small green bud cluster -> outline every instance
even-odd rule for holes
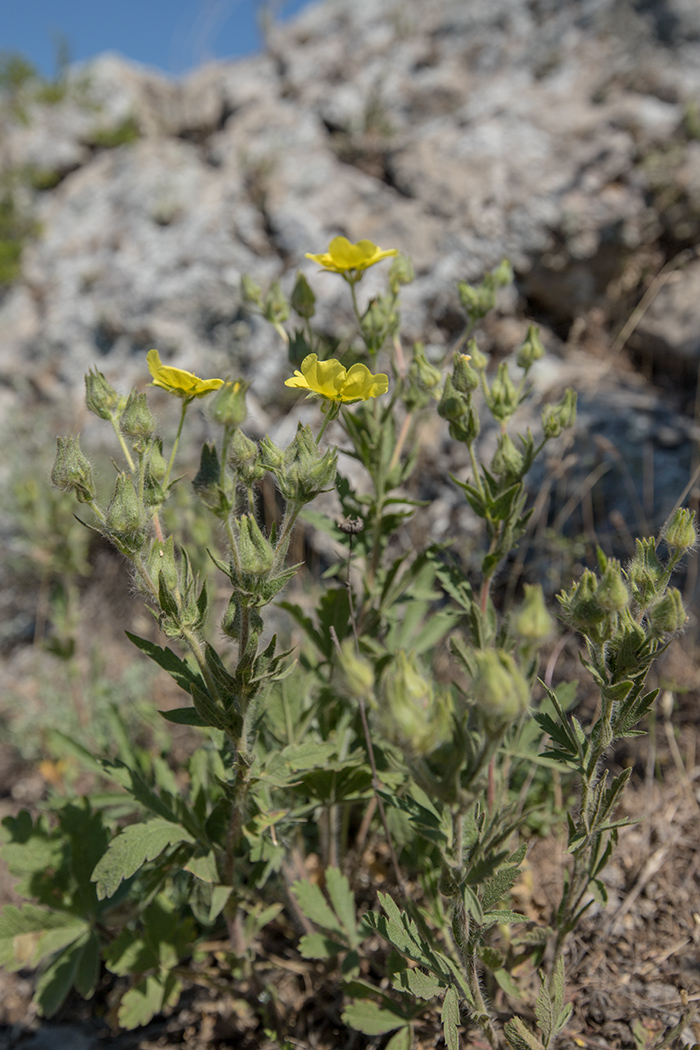
[[[538,326],[530,324],[528,328],[528,332],[525,340],[518,350],[516,359],[518,366],[526,372],[531,368],[533,363],[543,357],[545,352],[540,338]]]
[[[563,430],[572,428],[575,424],[577,395],[572,389],[567,389],[561,402],[557,405],[546,405],[542,411],[541,417],[544,436],[549,439],[558,437]]]
[[[461,361],[464,355],[455,355],[452,375],[447,376],[438,408],[438,414],[449,423],[449,434],[454,440],[462,442],[469,446],[473,444],[480,432],[480,422],[478,414],[473,404],[469,378],[474,369],[467,370],[468,362]],[[468,389],[459,389],[466,386]]]
[[[504,479],[506,483],[511,483],[520,479],[524,472],[526,460],[507,433],[503,433],[499,436],[497,448],[491,463],[491,470],[493,474]]]
[[[396,306],[395,296],[389,295],[381,295],[371,299],[365,312],[360,319],[361,332],[366,346],[371,355],[375,355],[381,350],[388,338],[392,338],[398,330],[400,318]]]
[[[512,269],[507,261],[503,260],[499,266],[486,275],[480,285],[471,285],[462,281],[458,285],[458,292],[460,301],[472,324],[486,316],[495,306],[497,288],[509,285],[513,279]]]
[[[696,518],[695,512],[685,508],[678,508],[668,520],[662,529],[661,536],[668,548],[673,552],[684,553],[695,547],[697,541]]]
[[[399,253],[394,259],[390,268],[388,278],[390,289],[394,296],[398,295],[401,286],[411,283],[415,277],[413,265],[410,259],[403,254]]]
[[[572,627],[597,641],[602,641],[614,634],[618,624],[618,614],[629,605],[630,597],[619,561],[608,559],[606,563],[600,582],[595,573],[587,569],[569,591],[557,596],[562,609],[562,616]]]
[[[512,379],[506,362],[501,362],[498,367],[497,372],[490,385],[485,391],[485,398],[487,406],[495,419],[504,424],[508,422],[517,409],[522,399],[521,392]]]
[[[306,503],[311,501],[322,492],[327,490],[332,486],[337,470],[337,448],[330,448],[323,453],[317,445],[310,427],[299,423],[296,435],[291,444],[283,452],[267,437],[260,444],[261,461],[265,468],[274,475],[281,494],[288,501]]]
[[[409,411],[414,411],[424,407],[432,400],[439,400],[441,395],[440,387],[442,382],[442,374],[441,370],[429,362],[426,355],[424,344],[419,342],[414,344],[412,360],[408,370],[406,389],[404,395],[404,401]]]

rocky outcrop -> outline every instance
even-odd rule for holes
[[[700,186],[694,176],[693,104],[700,95],[700,45],[695,4],[587,0],[567,5],[519,0],[326,0],[274,34],[270,53],[239,62],[208,65],[179,83],[108,55],[73,75],[74,88],[59,105],[32,105],[25,123],[4,115],[0,156],[5,170],[42,172],[44,189],[33,200],[41,233],[25,250],[22,279],[2,294],[0,372],[50,367],[72,385],[93,361],[132,377],[134,356],[155,343],[169,360],[195,367],[205,355],[213,368],[272,371],[269,336],[255,331],[241,310],[238,288],[241,273],[290,282],[308,250],[321,250],[335,232],[399,247],[412,257],[419,277],[406,296],[410,334],[440,343],[451,326],[454,281],[475,277],[507,255],[517,270],[522,296],[561,335],[623,280],[631,257],[647,258],[650,268],[692,240]],[[670,230],[668,195],[661,201],[664,178],[685,197],[685,229]],[[338,285],[328,280],[327,317],[340,310]]]

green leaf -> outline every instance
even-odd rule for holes
[[[215,853],[211,850],[201,856],[194,856],[190,858],[184,866],[184,870],[189,872],[202,881],[209,883],[218,883],[219,877]]]
[[[504,1033],[509,1044],[515,1050],[545,1050],[544,1045],[535,1034],[531,1032],[520,1018],[514,1017],[504,1025]]]
[[[354,896],[351,890],[347,877],[337,868],[330,866],[325,871],[326,888],[335,912],[343,928],[347,933],[349,943],[353,946],[357,944],[356,929],[356,922]]]
[[[53,960],[40,976],[37,981],[35,1000],[41,1014],[48,1017],[53,1016],[63,1003],[77,979],[83,951],[87,938],[87,931],[85,931],[85,940],[65,948],[57,958]]]
[[[384,1050],[410,1050],[413,1042],[413,1029],[411,1025],[407,1025],[396,1032],[385,1046]]]
[[[165,1007],[174,1005],[178,1001],[181,991],[181,983],[172,973],[147,976],[123,996],[118,1013],[119,1024],[124,1028],[131,1030],[146,1024]]]
[[[190,689],[196,711],[206,726],[209,726],[221,730],[226,730],[228,726],[228,721],[226,715],[216,702],[212,700],[207,690],[200,687],[192,682]]]
[[[209,921],[212,922],[220,915],[224,908],[233,891],[233,887],[221,884],[212,887],[211,898],[211,902],[209,912]]]
[[[97,894],[99,899],[104,899],[112,896],[123,880],[130,878],[147,862],[160,855],[167,847],[181,842],[194,843],[195,839],[184,827],[158,817],[146,822],[128,826],[111,842],[106,853],[97,864],[92,874],[93,881],[97,883]]]
[[[149,641],[127,631],[126,635],[132,643],[169,674],[185,692],[189,693],[193,682],[203,687],[204,683],[200,676],[194,673],[186,663],[182,660],[169,648],[163,648]]]
[[[492,909],[484,914],[483,926],[486,928],[496,925],[507,925],[519,923],[526,923],[531,921],[526,916],[507,909]]]
[[[340,936],[342,940],[345,940],[343,928],[325,898],[319,886],[306,880],[299,880],[293,884],[292,891],[306,917],[325,929]]]
[[[302,936],[299,942],[299,951],[303,958],[325,959],[332,958],[342,952],[347,951],[347,945],[338,942],[333,940],[323,933],[317,932],[318,933],[307,934]]]
[[[392,1009],[364,1000],[355,1000],[346,1007],[342,1015],[342,1020],[351,1027],[369,1036],[381,1035],[407,1025],[409,1021],[397,1008],[395,1013]]]
[[[83,919],[67,912],[51,910],[27,903],[19,907],[7,904],[0,913],[0,965],[9,970],[14,970],[37,966],[41,960],[73,943],[86,933],[87,925]]]
[[[208,725],[194,707],[184,707],[166,711],[160,710],[159,713],[164,719],[174,724],[201,727]]]
[[[410,993],[415,997],[426,1000],[431,1000],[441,993],[445,986],[443,981],[418,969],[407,969],[401,971],[395,975],[392,984],[397,990]]]
[[[459,1050],[459,1038],[458,1027],[460,1023],[459,996],[455,988],[449,987],[444,998],[441,1016],[443,1027],[445,1042],[448,1050]]]

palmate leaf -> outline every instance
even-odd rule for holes
[[[158,973],[144,978],[126,992],[122,999],[118,1012],[118,1020],[121,1027],[131,1030],[146,1024],[166,1007],[175,1005],[181,993],[182,985],[178,978],[172,973]]]
[[[48,1017],[53,1016],[64,1002],[71,989],[75,986],[84,998],[90,998],[94,992],[99,974],[99,941],[94,932],[85,929],[80,938],[62,950],[50,963],[37,980],[35,1000],[41,1014]]]
[[[101,900],[112,896],[118,888],[122,881],[131,877],[147,862],[158,856],[169,846],[181,843],[194,843],[195,839],[185,828],[168,820],[157,818],[145,822],[128,826],[110,843],[107,851],[96,866],[92,874],[93,881],[97,883],[97,895]]]
[[[82,918],[66,911],[58,911],[28,903],[18,907],[7,904],[0,913],[0,965],[10,971],[24,968],[35,967],[44,959],[73,943],[89,931],[88,923]]]
[[[386,1002],[382,1005],[366,1000],[355,1000],[348,1005],[343,1012],[342,1019],[347,1025],[369,1036],[381,1035],[410,1024],[410,1019],[399,1006],[395,1006]]]

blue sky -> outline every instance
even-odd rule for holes
[[[257,16],[265,0],[0,0],[0,52],[15,51],[22,53],[46,76],[55,72],[56,40],[62,38],[68,43],[71,60],[82,61],[108,50],[117,51],[131,59],[177,76],[209,59],[238,57],[259,49],[261,45]],[[307,4],[310,0],[267,0],[267,6],[288,18]]]

